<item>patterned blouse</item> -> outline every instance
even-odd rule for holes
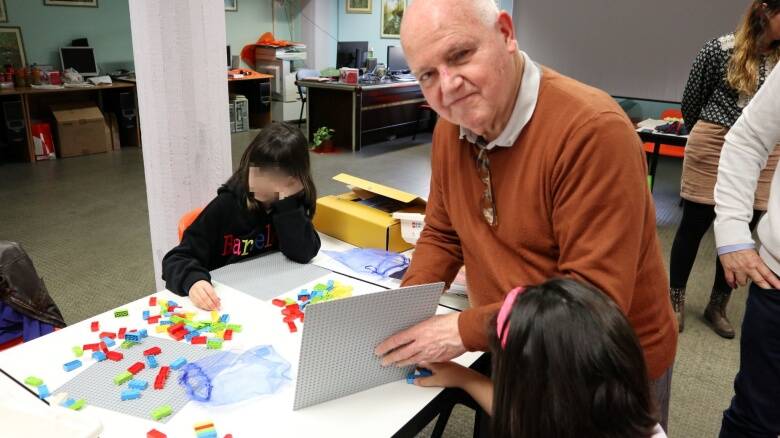
[[[733,52],[735,44],[735,35],[731,33],[708,42],[700,51],[692,67],[683,95],[681,108],[686,127],[690,131],[698,120],[703,120],[729,128],[735,123],[744,108],[753,96],[738,92],[727,83],[727,75],[728,63]],[[768,57],[764,56],[760,64],[758,85],[760,88],[775,65]]]

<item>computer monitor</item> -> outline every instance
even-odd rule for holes
[[[228,45],[226,46],[227,50],[227,61],[226,66],[227,64],[227,69],[231,69],[232,68],[232,64],[231,47],[232,46]]]
[[[337,47],[337,68],[347,67],[356,68],[363,68],[365,64],[368,52],[368,41],[354,41],[352,42],[338,42]]]
[[[388,70],[392,73],[399,73],[397,72],[406,73],[409,71],[409,67],[406,61],[402,47],[398,46],[388,46],[387,51],[387,66]]]
[[[99,74],[99,71],[95,60],[94,49],[90,47],[60,47],[60,55],[63,71],[69,68],[72,68],[82,75],[87,76],[95,76]]]

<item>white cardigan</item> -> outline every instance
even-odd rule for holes
[[[714,224],[715,236],[719,254],[754,246],[748,224],[752,218],[754,195],[760,171],[765,167],[768,157],[780,139],[780,68],[775,68],[728,133],[720,157],[717,180],[714,193],[716,217]],[[771,184],[767,213],[760,221],[758,227],[758,236],[761,242],[759,254],[768,267],[776,273],[780,275],[780,172],[775,172]]]

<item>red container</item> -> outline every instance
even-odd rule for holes
[[[60,72],[58,71],[50,71],[49,73],[48,71],[49,83],[52,85],[59,85],[62,83],[61,78]]]
[[[35,147],[36,160],[41,160],[54,159],[56,158],[54,145],[50,127],[48,123],[35,123],[30,126]]]

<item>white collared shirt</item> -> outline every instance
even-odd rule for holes
[[[513,111],[507,124],[499,136],[484,147],[489,150],[496,146],[505,147],[511,147],[515,142],[533,114],[537,103],[541,77],[541,70],[538,65],[534,63],[526,53],[522,51],[518,51],[520,55],[524,57],[524,68],[521,85],[518,93]],[[476,143],[479,136],[470,130],[461,126],[460,129],[460,139],[466,138],[470,143]]]

